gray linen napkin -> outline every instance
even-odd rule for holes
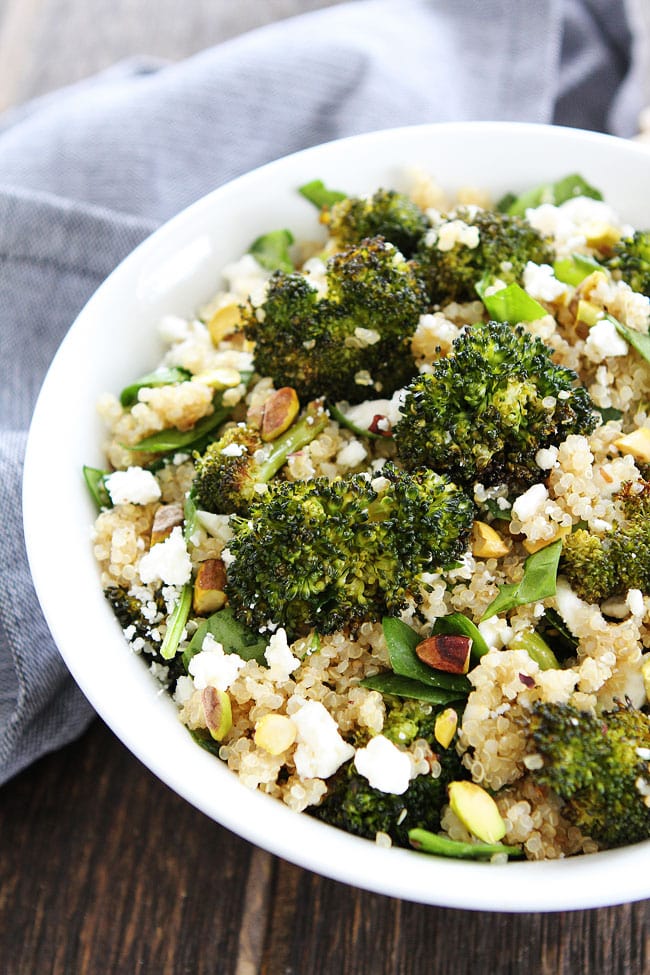
[[[632,135],[645,92],[648,40],[640,37],[645,0],[630,0],[627,7],[604,0],[364,0],[327,9],[257,30],[174,66],[128,62],[87,81],[17,109],[0,118],[0,321],[2,329],[0,403],[0,512],[0,784],[40,756],[79,735],[93,714],[67,673],[41,616],[27,567],[21,525],[20,481],[26,434],[37,392],[50,360],[77,312],[110,270],[159,223],[217,185],[270,159],[321,141],[388,126],[443,120],[492,119],[556,122]]]

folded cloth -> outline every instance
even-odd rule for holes
[[[601,0],[401,0],[359,0],[270,25],[171,66],[135,61],[9,112],[0,121],[0,311],[3,331],[0,430],[2,532],[0,548],[0,783],[40,756],[79,735],[93,713],[69,677],[38,608],[27,565],[21,528],[20,479],[27,428],[40,383],[58,344],[85,301],[116,264],[164,219],[226,180],[271,159],[318,142],[382,127],[443,120],[500,119],[569,124],[631,135],[644,97],[647,38],[640,38],[645,0],[629,0],[628,7]]]

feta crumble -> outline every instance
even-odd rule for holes
[[[517,517],[522,523],[528,521],[536,515],[540,510],[549,496],[546,487],[542,484],[535,484],[514,501],[512,508],[513,515]]]
[[[585,353],[592,362],[599,362],[608,357],[618,357],[628,355],[628,344],[619,334],[613,322],[607,319],[602,319],[590,328],[585,344]]]
[[[142,505],[151,503],[161,498],[161,489],[153,473],[138,466],[133,466],[123,471],[116,471],[105,478],[105,485],[114,505],[125,504],[129,503]]]
[[[366,778],[371,786],[383,792],[397,795],[402,794],[407,790],[411,776],[411,761],[409,755],[402,751],[383,735],[376,735],[369,742],[367,746],[356,751],[355,758],[355,765],[359,773]]]
[[[298,729],[297,739],[298,743],[294,756],[297,773],[304,778],[327,778],[335,773],[340,766],[354,755],[354,748],[341,737],[336,723],[324,706],[318,701],[305,701],[291,717]]]
[[[644,597],[642,591],[638,589],[631,589],[627,591],[626,600],[626,605],[632,615],[642,619],[645,614],[645,606]]]
[[[337,465],[347,468],[353,468],[358,466],[367,458],[367,452],[365,447],[359,440],[353,439],[343,446],[339,451],[336,458]]]
[[[292,673],[300,666],[300,660],[292,654],[287,639],[285,630],[281,627],[272,636],[264,653],[265,658],[269,667],[267,678],[275,682],[283,683],[287,681]]]
[[[443,223],[433,232],[435,235],[431,243],[435,243],[437,249],[444,252],[452,250],[457,243],[468,247],[472,249],[477,247],[479,243],[479,231],[478,227],[469,225],[460,219],[455,219],[450,221]],[[426,243],[430,243],[429,235]]]
[[[244,444],[232,443],[221,449],[221,456],[237,458],[242,456],[247,453],[247,449]]]
[[[547,264],[538,265],[529,261],[523,271],[523,282],[526,292],[533,298],[544,301],[552,302],[566,293],[567,285],[558,280],[555,276],[552,267]]]
[[[184,585],[190,580],[192,568],[191,561],[180,526],[176,526],[165,540],[154,545],[140,560],[138,569],[141,581],[146,585],[155,581],[161,581],[168,585]]]
[[[212,634],[208,633],[203,641],[201,651],[193,656],[188,667],[189,673],[194,679],[194,684],[197,689],[201,690],[210,685],[221,691],[227,691],[246,662],[238,655],[234,653],[225,653],[222,644],[216,641]]]
[[[558,449],[554,446],[546,448],[542,448],[538,450],[535,456],[535,462],[540,469],[545,470],[551,470],[558,464]]]

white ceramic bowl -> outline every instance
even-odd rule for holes
[[[102,466],[102,432],[94,407],[102,391],[118,391],[128,379],[152,369],[161,356],[155,326],[164,313],[190,314],[219,287],[220,267],[245,252],[256,235],[271,229],[289,226],[298,238],[318,232],[317,213],[295,190],[314,177],[352,193],[403,185],[405,167],[420,165],[451,191],[463,185],[485,186],[495,194],[524,188],[577,171],[602,190],[621,216],[637,226],[650,226],[650,153],[641,147],[606,136],[567,129],[508,123],[451,123],[377,132],[312,148],[267,165],[220,188],[178,215],[143,243],[109,276],[72,325],[45,379],[33,419],[25,465],[24,512],[28,551],[36,588],[52,634],[72,674],[95,709],[131,751],[163,781],[206,814],[248,840],[288,860],[332,878],[395,897],[444,906],[497,911],[553,911],[615,904],[650,897],[650,843],[556,862],[513,862],[501,866],[433,858],[405,849],[383,849],[291,811],[278,801],[244,788],[226,766],[197,746],[177,719],[174,704],[158,692],[143,662],[129,652],[102,592],[89,538],[94,512],[81,476],[82,464]],[[48,506],[43,507],[40,486],[46,478],[51,488]],[[52,572],[52,551],[65,560],[65,570]]]

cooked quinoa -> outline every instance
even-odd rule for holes
[[[522,581],[525,558],[582,525],[599,532],[621,518],[617,496],[624,485],[642,480],[650,459],[621,445],[621,436],[650,426],[650,367],[612,328],[581,329],[575,315],[579,300],[614,317],[635,332],[648,332],[650,301],[621,282],[596,273],[576,287],[560,283],[549,266],[528,265],[524,279],[525,291],[544,306],[546,314],[525,326],[552,350],[555,363],[575,370],[597,408],[614,412],[589,435],[576,435],[538,453],[539,481],[513,500],[498,486],[474,485],[474,499],[500,533],[506,549],[497,555],[477,555],[472,544],[455,568],[421,576],[422,591],[401,616],[424,640],[437,618],[460,612],[476,623],[490,650],[467,673],[471,688],[453,743],[471,780],[494,795],[506,828],[503,843],[522,846],[525,857],[535,860],[595,851],[599,845],[564,818],[561,801],[533,780],[538,757],[526,731],[526,716],[536,702],[569,703],[593,712],[627,697],[637,709],[648,704],[642,666],[650,640],[650,595],[633,590],[601,607],[581,600],[560,576],[556,594],[479,622],[502,586]],[[152,546],[153,522],[160,507],[183,504],[194,480],[195,456],[180,449],[165,465],[155,465],[155,454],[132,448],[142,440],[171,427],[184,432],[213,413],[214,374],[251,373],[254,349],[237,327],[237,307],[252,294],[259,304],[271,275],[249,253],[224,270],[224,287],[192,318],[165,317],[159,329],[167,350],[160,366],[187,369],[187,380],[170,385],[140,388],[135,404],[124,408],[115,394],[103,393],[97,406],[106,428],[104,451],[109,471],[151,468],[161,496],[143,503],[124,500],[100,511],[94,526],[93,545],[104,590],[120,587],[138,603],[149,627],[145,638],[132,624],[123,627],[127,644],[148,663],[156,680],[172,693],[180,719],[193,733],[207,730],[204,691],[209,686],[229,695],[233,725],[214,750],[247,788],[262,790],[300,813],[320,803],[336,770],[384,728],[386,705],[383,695],[360,682],[391,668],[381,620],[364,621],[355,631],[303,636],[289,644],[283,629],[269,624],[264,664],[227,653],[209,636],[185,673],[158,657],[171,610],[202,562],[223,559],[227,572],[231,531],[229,515],[198,515],[191,538],[184,538],[181,524]],[[390,438],[365,439],[332,417],[316,439],[289,457],[280,476],[293,482],[365,472],[374,478],[396,453]],[[619,236],[630,231],[605,203],[580,197],[558,207],[545,203],[528,213],[529,222],[553,239],[557,254],[594,253],[589,234],[596,223]],[[479,300],[446,305],[421,316],[412,339],[412,353],[421,374],[449,352],[462,330],[486,318]],[[516,649],[518,635],[535,628],[547,609],[557,611],[576,640],[576,651],[557,668],[542,670],[525,649]],[[436,221],[456,204],[489,207],[489,195],[470,188],[451,201],[426,174],[412,172],[412,199]],[[227,423],[259,417],[274,387],[270,378],[254,375],[251,382],[232,380],[222,399],[232,411]],[[409,778],[440,775],[439,753],[419,737],[401,749],[410,764]],[[399,418],[400,393],[385,399],[370,386],[368,402],[355,407],[356,416],[379,414],[392,424]],[[453,839],[472,841],[471,834],[447,805],[439,829]],[[335,249],[330,241],[296,246],[317,279],[323,268],[313,254]],[[277,748],[260,732],[268,715],[283,717]],[[203,618],[190,612],[176,656],[187,647]],[[384,846],[391,841],[381,832],[376,841]]]

